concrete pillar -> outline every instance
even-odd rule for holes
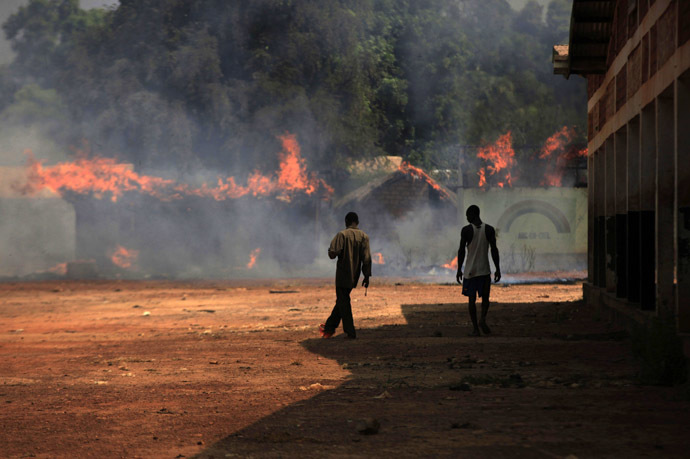
[[[615,204],[616,222],[615,226],[616,234],[616,296],[620,298],[626,298],[628,285],[627,234],[627,214],[628,210],[627,205],[627,175],[628,171],[627,152],[627,126],[624,126],[615,133],[614,137],[615,159]]]
[[[597,246],[596,255],[597,276],[595,285],[602,288],[606,288],[606,191],[606,175],[605,146],[602,146],[596,153],[596,173],[595,178],[597,183],[596,192],[596,242]]]
[[[642,310],[656,310],[656,261],[655,250],[656,246],[655,227],[656,171],[656,106],[654,101],[642,109],[641,115],[640,146],[640,231],[640,302]]]
[[[592,152],[588,155],[587,162],[588,186],[588,236],[587,240],[588,250],[587,264],[588,270],[588,282],[593,285],[595,284],[596,273],[595,262],[595,220],[596,186],[595,177],[594,152]]]
[[[676,88],[675,116],[676,120],[676,150],[678,215],[677,234],[678,238],[677,267],[677,297],[678,331],[685,333],[690,332],[690,70],[677,79]]]
[[[675,128],[674,105],[674,84],[669,87],[657,97],[657,121],[656,125],[657,137],[657,182],[656,205],[656,263],[657,291],[657,313],[663,320],[675,323],[676,318],[675,309],[676,305],[674,287],[676,260],[676,232],[675,173]]]
[[[605,200],[606,262],[606,290],[610,292],[616,292],[616,226],[615,189],[616,176],[615,171],[615,152],[613,135],[605,141]]]
[[[634,118],[629,122],[627,132],[627,160],[628,164],[627,197],[628,212],[627,217],[627,237],[628,297],[629,301],[636,303],[640,301],[640,230],[640,116]]]

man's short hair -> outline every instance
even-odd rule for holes
[[[345,216],[345,220],[346,226],[350,226],[352,223],[359,224],[359,222],[358,215],[354,212],[350,212]]]
[[[479,217],[480,215],[480,210],[478,206],[476,205],[473,205],[469,206],[466,212],[466,214],[469,218],[471,216],[475,217]]]

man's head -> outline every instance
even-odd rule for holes
[[[472,223],[478,220],[480,215],[480,211],[479,207],[475,205],[470,205],[472,206],[469,206],[466,212],[466,216],[468,221]]]
[[[355,212],[349,212],[345,217],[345,221],[346,227],[349,227],[353,225],[358,225],[359,221],[358,216]]]

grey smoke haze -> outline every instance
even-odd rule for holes
[[[110,270],[108,257],[118,245],[140,252],[136,270],[119,272],[114,270],[104,273],[139,276],[204,277],[262,277],[331,276],[335,266],[325,253],[331,238],[343,226],[343,216],[318,200],[297,198],[289,205],[273,198],[246,198],[218,203],[209,198],[164,202],[130,193],[113,204],[107,194],[104,199],[67,197],[76,207],[76,259],[94,259]],[[321,128],[317,121],[326,117],[331,109],[327,102],[317,106],[301,92],[283,106],[269,106],[248,116],[245,109],[251,94],[241,80],[227,93],[220,92],[214,102],[230,121],[229,126],[243,128],[229,145],[196,145],[212,154],[218,152],[217,170],[194,155],[192,137],[202,127],[194,112],[145,87],[135,77],[131,79],[105,79],[100,89],[116,95],[112,104],[101,104],[96,116],[83,119],[77,127],[92,143],[93,153],[117,154],[137,150],[145,164],[133,162],[136,171],[199,186],[203,181],[213,185],[217,176],[235,175],[239,183],[244,185],[254,152],[262,150],[275,155],[262,165],[269,172],[280,149],[274,135],[288,130],[297,133],[303,152],[313,166],[318,155],[327,157],[332,133]],[[459,238],[459,221],[435,218],[433,209],[421,207],[396,220],[384,215],[377,216],[376,226],[391,228],[391,232],[374,232],[372,220],[362,219],[361,226],[372,237],[372,251],[386,253],[386,267],[374,266],[374,272],[404,273],[409,269],[434,267],[449,261],[455,254]],[[39,125],[26,126],[18,119],[0,126],[0,162],[5,165],[19,166],[24,163],[23,150],[29,148],[48,164],[68,159],[55,138],[62,134],[59,114]],[[178,70],[193,73],[204,69],[207,62],[195,54],[195,46],[209,37],[200,32],[186,37],[189,42],[176,51],[180,61],[187,63]],[[421,105],[426,98],[428,81],[420,76],[410,78],[412,105]],[[29,0],[7,0],[0,8],[2,20]],[[128,76],[128,61],[123,59],[118,62],[110,62],[107,71]],[[46,214],[42,221],[31,220],[32,227],[51,228],[53,215]],[[83,8],[107,6],[116,2],[105,0],[81,1]],[[254,270],[246,269],[250,253],[261,248]],[[95,100],[110,100],[98,94],[85,94]],[[452,146],[438,145],[452,153]],[[129,130],[116,130],[117,126],[128,126]],[[49,231],[44,236],[52,244]]]

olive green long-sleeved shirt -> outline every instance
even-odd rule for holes
[[[337,287],[342,288],[356,288],[361,272],[366,277],[371,276],[371,266],[372,264],[369,245],[369,238],[364,232],[356,227],[350,227],[339,232],[333,239],[328,250],[329,257],[332,259],[338,257],[335,282]]]

